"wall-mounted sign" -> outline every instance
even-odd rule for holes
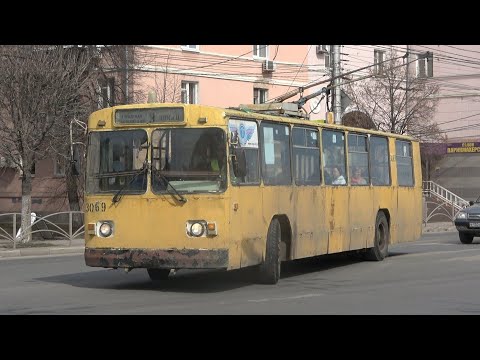
[[[462,143],[451,143],[447,144],[447,154],[454,153],[480,153],[480,142],[464,142]]]

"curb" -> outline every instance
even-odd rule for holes
[[[37,248],[39,249],[31,248],[27,248],[11,250],[6,250],[0,251],[0,258],[10,258],[26,256],[42,256],[51,255],[74,254],[83,254],[85,250],[84,246],[79,247],[78,245],[74,247],[70,247],[48,248]]]

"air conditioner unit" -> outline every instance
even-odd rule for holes
[[[316,48],[316,53],[319,54],[327,53],[328,52],[327,45],[317,45]]]
[[[263,64],[262,68],[264,72],[273,72],[275,69],[275,63],[273,61],[265,60],[263,63]]]

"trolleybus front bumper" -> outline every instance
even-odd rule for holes
[[[102,248],[85,248],[85,262],[87,266],[111,268],[154,268],[177,269],[185,268],[188,269],[220,269],[228,267],[228,249],[124,249]]]

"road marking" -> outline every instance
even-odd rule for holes
[[[455,253],[470,252],[470,253],[474,251],[480,251],[480,249],[475,249],[471,248],[470,249],[451,251],[443,251],[427,252],[411,254],[403,254],[402,257],[413,257],[418,256],[435,255],[450,254]]]
[[[314,297],[324,296],[324,294],[320,294],[322,293],[318,294],[309,294],[294,296],[289,297],[269,298],[258,299],[252,300],[248,300],[248,302],[259,302],[278,301],[291,300],[307,298]]]
[[[446,259],[440,259],[440,261],[454,261],[458,260],[467,261],[476,261],[480,260],[480,255],[477,255],[473,256],[458,257]]]
[[[442,245],[451,246],[458,245],[460,244],[443,243],[414,243],[416,244],[411,244],[409,245],[421,246],[438,245]]]

